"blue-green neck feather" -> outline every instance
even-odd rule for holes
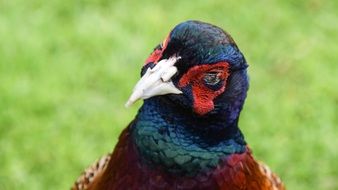
[[[202,171],[206,171],[217,166],[221,160],[234,153],[241,153],[245,151],[246,144],[242,135],[237,126],[237,120],[230,125],[225,122],[222,117],[207,118],[203,118],[195,116],[185,110],[181,110],[163,97],[155,97],[145,101],[139,112],[132,128],[133,137],[138,150],[144,163],[148,164],[150,167],[159,168],[170,173],[189,176],[193,176]]]

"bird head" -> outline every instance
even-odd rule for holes
[[[198,117],[204,117],[210,115],[223,113],[228,119],[235,120],[238,116],[245,99],[248,86],[248,78],[246,72],[247,64],[244,57],[238,48],[231,36],[220,28],[210,24],[198,21],[187,21],[176,25],[162,43],[157,46],[145,62],[141,72],[141,78],[135,87],[133,92],[125,106],[129,106],[139,99],[146,99],[160,95],[163,99],[172,101],[179,108],[192,113]]]

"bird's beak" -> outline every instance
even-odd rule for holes
[[[181,57],[170,57],[172,58],[162,60],[156,64],[156,66],[151,69],[149,68],[139,81],[137,83],[134,88],[132,93],[125,105],[127,107],[131,106],[135,102],[140,99],[146,99],[155,96],[159,95],[172,94],[181,94],[182,92],[178,89],[175,86],[171,80],[171,77],[177,73],[177,69],[174,65]]]

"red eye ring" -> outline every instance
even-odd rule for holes
[[[196,113],[200,115],[204,115],[214,109],[214,104],[213,100],[222,93],[224,92],[226,85],[226,80],[229,75],[229,64],[226,62],[217,62],[219,63],[210,64],[198,65],[191,68],[180,78],[178,85],[181,89],[189,85],[191,86],[192,95],[193,99],[193,108]],[[216,87],[218,83],[220,88],[210,88],[211,85],[205,84],[204,77],[209,74],[216,76],[217,82]],[[218,77],[224,83],[219,82],[218,81]]]

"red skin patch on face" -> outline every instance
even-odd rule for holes
[[[169,34],[162,43],[162,47],[159,49],[155,49],[147,59],[146,58],[145,65],[152,62],[152,63],[156,64],[162,56],[163,51],[166,49],[170,39],[170,32]]]
[[[185,87],[190,84],[192,88],[193,102],[193,107],[195,112],[200,115],[204,115],[214,109],[214,104],[213,100],[219,95],[224,92],[226,84],[226,80],[229,75],[228,69],[230,65],[226,62],[220,62],[210,65],[202,65],[193,67],[189,69],[187,73],[183,75],[179,82],[179,87],[181,88]],[[219,77],[223,81],[223,85],[218,90],[214,90],[205,85],[203,78],[207,72],[217,72]]]

